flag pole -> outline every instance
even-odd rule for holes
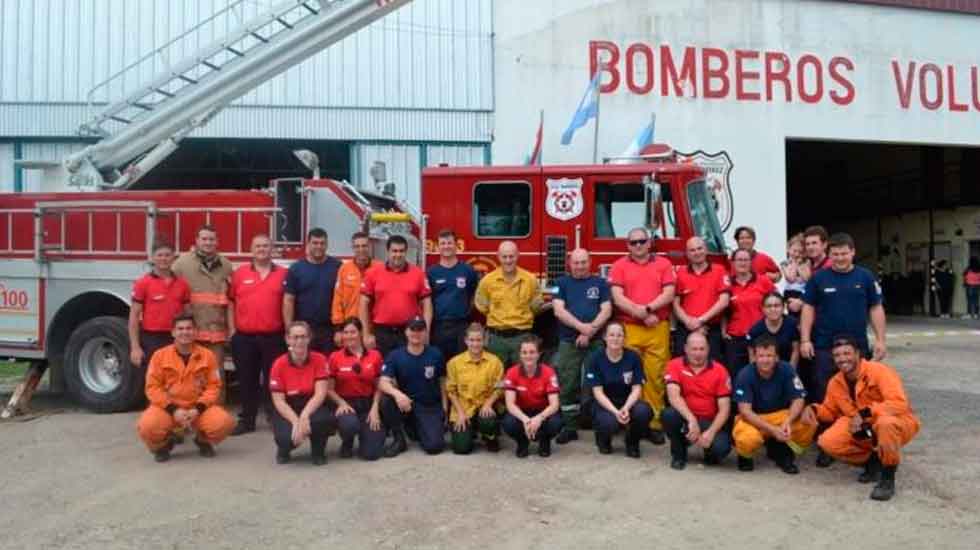
[[[598,164],[598,145],[599,129],[600,115],[601,93],[601,76],[596,83],[596,111],[594,133],[593,164]],[[602,72],[605,68],[604,65],[600,65],[598,71]]]
[[[539,113],[539,131],[541,132],[542,136],[538,158],[538,165],[543,165],[543,131],[544,113],[544,109],[541,109]]]

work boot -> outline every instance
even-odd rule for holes
[[[818,468],[827,468],[831,466],[835,461],[833,457],[826,453],[821,449],[818,454],[815,464]]]
[[[773,442],[767,446],[767,453],[770,459],[774,461],[783,472],[790,475],[795,475],[799,473],[799,469],[795,463],[795,455],[790,447],[786,443],[778,442]]]
[[[596,430],[595,435],[596,444],[598,448],[600,454],[607,455],[612,454],[612,448],[611,439],[608,435],[604,435],[597,431]]]
[[[632,458],[640,458],[641,455],[640,450],[640,444],[639,440],[627,436],[625,443],[626,449],[626,456]]]
[[[541,457],[549,457],[551,454],[551,439],[543,439],[539,442],[538,449],[538,455]]]
[[[672,457],[670,467],[675,470],[685,470],[687,462],[686,458],[676,457]]]
[[[491,439],[484,439],[485,448],[489,452],[493,453],[497,453],[500,451],[500,447],[499,438],[495,437]]]
[[[737,467],[739,471],[747,472],[754,470],[754,462],[753,458],[748,457],[737,456]]]
[[[156,462],[161,463],[168,461],[171,457],[171,453],[176,443],[175,435],[169,436],[165,445],[159,449],[153,452],[154,458]]]
[[[198,447],[199,455],[205,458],[212,458],[216,456],[214,448],[210,443],[195,438],[194,441],[195,445]]]
[[[894,495],[895,491],[895,474],[898,466],[886,466],[881,468],[881,478],[874,488],[870,496],[871,500],[884,501],[890,500]]]
[[[353,457],[353,440],[343,440],[340,450],[340,457],[346,459]]]
[[[529,443],[525,441],[523,442],[519,442],[515,451],[515,456],[519,458],[526,458],[529,453]]]
[[[387,458],[395,457],[407,450],[407,444],[404,431],[400,429],[396,430],[393,430],[393,441],[387,445],[384,450],[384,456]]]
[[[255,432],[256,430],[255,420],[247,421],[241,418],[232,432],[231,431],[231,436],[236,436],[243,435],[249,433]]]
[[[662,430],[650,428],[647,434],[647,438],[652,444],[657,445],[664,445],[666,441],[664,434]]]
[[[563,445],[570,442],[579,439],[578,434],[576,430],[567,429],[563,429],[561,433],[557,436],[556,440],[556,444]]]
[[[325,449],[318,451],[313,453],[312,456],[311,461],[314,466],[322,466],[327,463],[327,459]]]
[[[291,460],[290,451],[288,450],[277,450],[276,457],[276,464],[288,464]]]
[[[703,465],[709,466],[718,465],[719,461],[709,450],[705,450],[703,454]]]
[[[865,483],[878,482],[882,476],[882,467],[877,453],[873,452],[866,463],[865,463],[863,472],[858,476],[858,482]]]

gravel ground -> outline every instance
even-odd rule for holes
[[[546,459],[516,460],[509,440],[500,455],[426,456],[415,448],[399,458],[372,463],[338,459],[336,439],[330,441],[328,466],[316,470],[307,462],[308,452],[300,448],[290,466],[273,465],[274,448],[268,427],[220,445],[217,460],[199,459],[192,444],[182,445],[170,463],[156,465],[135,436],[136,413],[101,416],[75,410],[53,396],[41,395],[35,402],[36,414],[0,425],[0,488],[5,512],[0,517],[0,548],[170,548],[322,548],[340,544],[348,548],[706,548],[724,545],[737,548],[976,548],[980,537],[980,367],[980,325],[957,321],[898,320],[890,323],[890,362],[898,368],[925,427],[907,449],[898,477],[898,494],[889,504],[869,501],[870,487],[855,483],[857,470],[838,464],[826,471],[814,468],[812,451],[801,460],[802,474],[786,477],[763,458],[752,473],[738,473],[730,456],[720,468],[702,468],[695,453],[686,472],[669,470],[666,447],[644,446],[642,460],[626,459],[619,440],[615,456],[599,457],[589,434]]]

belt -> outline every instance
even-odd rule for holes
[[[488,330],[491,334],[496,335],[503,337],[511,337],[521,335],[530,331],[526,329],[506,329],[488,328]]]

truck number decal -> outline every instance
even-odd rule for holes
[[[26,290],[8,289],[4,284],[0,283],[0,310],[5,311],[20,312],[24,312],[28,311],[29,301],[29,296]]]

